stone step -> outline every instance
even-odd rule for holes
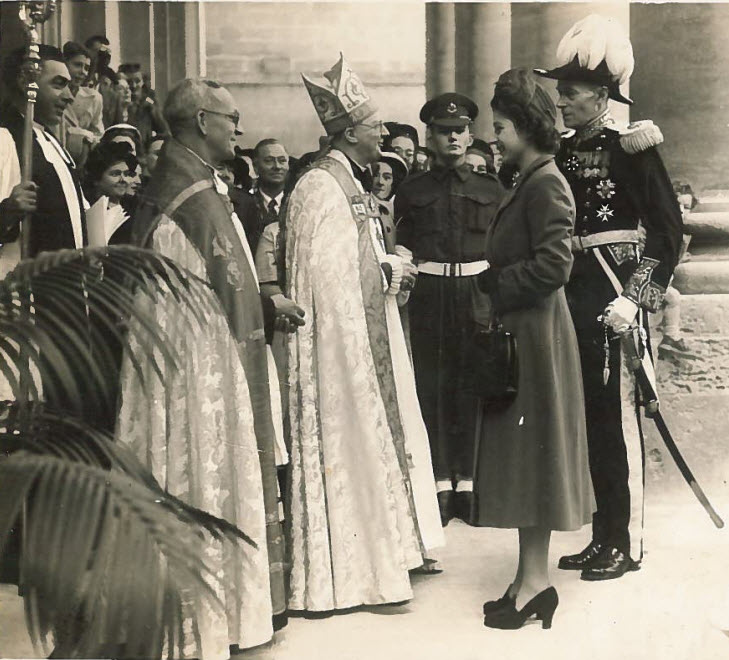
[[[684,217],[685,232],[692,236],[691,247],[691,252],[697,245],[707,244],[714,245],[718,243],[729,244],[729,209],[725,210],[699,211],[695,210]]]
[[[657,363],[657,379],[661,392],[669,394],[716,393],[725,392],[729,397],[729,336],[702,337],[685,334],[683,338],[688,348],[688,354],[693,357],[671,355],[670,358],[659,351]],[[657,337],[654,347],[661,338]]]
[[[727,450],[727,410],[729,406],[729,391],[698,394],[661,394],[661,411],[667,425],[681,453],[711,502],[717,507],[725,522],[729,522],[729,510],[722,510],[720,506],[727,493],[727,475],[729,471],[729,454]],[[652,420],[644,418],[642,425],[645,437],[646,459],[646,481],[662,488],[666,492],[684,493],[680,498],[688,502],[694,498],[674,463]],[[701,505],[696,501],[696,516],[702,516]]]
[[[729,335],[729,295],[723,294],[702,294],[697,295],[681,295],[681,331],[694,337],[721,336]]]
[[[681,264],[677,267],[674,275],[673,286],[683,294],[729,294],[729,260],[725,261],[715,258],[707,260],[697,258]]]
[[[729,211],[729,191],[723,190],[708,190],[701,193],[698,199],[698,204],[694,207],[693,212],[710,212]]]

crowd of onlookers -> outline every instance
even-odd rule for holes
[[[169,130],[162,112],[163,102],[152,89],[149,75],[136,63],[123,63],[115,70],[110,66],[111,52],[109,41],[104,35],[94,35],[84,43],[68,42],[63,46],[63,56],[72,79],[69,87],[74,99],[64,112],[58,131],[61,143],[74,159],[87,201],[92,205],[104,195],[110,208],[120,204],[126,217],[133,215],[138,194],[152,173]],[[318,148],[295,159],[277,139],[266,138],[252,148],[236,147],[236,157],[222,168],[221,174],[230,187],[230,197],[246,227],[246,232],[254,250],[265,225],[278,218],[283,195],[289,192],[301,172],[329,147],[327,137],[321,137]],[[373,167],[372,192],[380,199],[384,214],[392,214],[394,197],[400,184],[408,174],[429,170],[434,160],[434,153],[419,142],[417,129],[407,124],[388,122],[383,159]],[[475,172],[496,174],[500,169],[500,157],[491,143],[476,138],[468,151],[467,161]],[[110,239],[111,244],[129,241],[129,224]],[[270,199],[276,199],[278,203],[271,207]]]

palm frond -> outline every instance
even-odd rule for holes
[[[43,403],[35,402],[24,404],[13,402],[0,402],[0,456],[22,449],[29,453],[50,456],[72,462],[79,462],[104,469],[115,469],[125,473],[160,497],[159,505],[171,511],[182,520],[200,527],[217,540],[239,540],[256,547],[254,541],[235,525],[187,504],[178,498],[166,492],[130,449],[114,440],[110,434],[92,427],[80,419],[47,410]]]
[[[21,450],[0,461],[0,540],[7,538],[8,529],[25,504],[23,547],[21,555],[21,577],[31,640],[42,648],[51,636],[55,640],[56,654],[62,657],[99,657],[113,649],[123,648],[124,657],[160,658],[163,644],[175,648],[183,622],[182,602],[195,594],[221,607],[216,593],[218,568],[205,556],[206,528],[193,520],[197,512],[189,507],[180,508],[176,500],[115,468],[109,470],[63,457]],[[242,535],[218,529],[218,539],[225,543],[238,543]]]
[[[118,357],[108,344],[113,343],[122,348],[127,346],[125,326],[133,323],[147,358],[158,378],[162,378],[163,370],[158,360],[162,360],[168,368],[175,366],[176,356],[165,333],[137,303],[139,293],[156,300],[161,296],[173,296],[189,313],[182,316],[190,332],[196,332],[217,308],[214,295],[206,283],[154,251],[124,246],[50,252],[22,262],[0,282],[0,372],[8,382],[16,399],[38,398],[38,390],[28,387],[32,368],[38,373],[49,398],[62,401],[76,412],[98,411],[103,417],[116,407]],[[145,388],[144,374],[136,357],[129,352],[133,367]]]

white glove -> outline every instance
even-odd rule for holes
[[[400,256],[393,254],[385,254],[382,259],[382,263],[386,263],[390,265],[392,272],[392,277],[388,288],[386,289],[389,293],[396,294],[400,291],[401,283],[403,279],[404,271],[404,264],[403,260]]]
[[[625,332],[634,324],[639,310],[639,306],[623,295],[619,296],[607,306],[603,314],[603,322],[614,331],[619,334]]]

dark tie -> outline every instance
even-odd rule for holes
[[[271,217],[278,218],[278,214],[277,203],[276,199],[271,199],[268,205],[268,212]]]

